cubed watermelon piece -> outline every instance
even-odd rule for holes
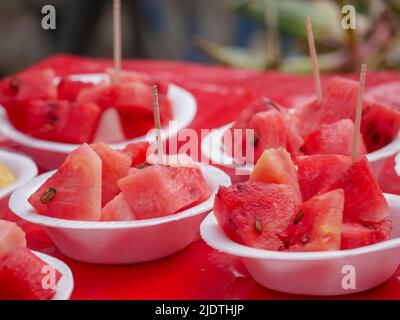
[[[19,247],[26,247],[26,240],[24,231],[15,223],[8,221],[4,220],[0,220],[0,266],[2,261],[6,255]]]
[[[94,87],[94,84],[90,82],[86,82],[75,80],[73,80],[69,77],[63,77],[58,85],[57,90],[58,88],[58,99],[63,100],[69,100],[67,101],[75,102],[80,92],[85,89]]]
[[[41,139],[66,143],[80,144],[86,142],[90,142],[92,138],[97,125],[100,113],[100,109],[97,105],[89,103],[77,104],[64,100],[31,100],[28,105],[28,133],[33,136]]]
[[[114,150],[105,144],[95,144],[90,145],[100,158],[102,162],[102,206],[106,205],[109,201],[113,199],[120,191],[120,190],[116,182],[127,175],[131,166],[131,160],[130,156],[120,151]]]
[[[48,179],[41,187],[31,195],[28,201],[38,213],[44,215],[62,219],[79,220],[96,221],[100,219],[102,183],[102,163],[100,158],[92,148],[88,144],[83,144],[68,155],[65,161],[60,167],[55,174]]]
[[[28,248],[21,247],[8,254],[0,267],[0,300],[49,300],[54,296],[55,292],[54,288],[48,288],[42,284],[47,284],[45,277],[49,277],[49,272],[44,268],[48,265],[29,250]],[[55,283],[56,285],[61,277],[61,273],[54,269]]]
[[[354,124],[352,120],[348,119],[343,119],[331,124],[322,125],[315,131],[308,134],[301,149],[306,154],[334,154],[350,156],[352,153],[354,133]],[[360,134],[359,141],[358,155],[362,155],[368,153],[362,136]]]
[[[388,240],[390,236],[392,228],[392,222],[388,219],[386,219],[381,222],[377,223],[363,224],[348,221],[343,223],[342,227],[341,244],[341,249],[343,250],[356,248],[365,246],[377,243]]]
[[[271,250],[277,250],[284,244],[281,240],[282,235],[286,230],[291,220],[297,204],[296,194],[291,186],[280,184],[265,184],[265,183],[249,181],[250,182],[240,183],[227,187],[221,186],[215,198],[214,209],[214,213],[220,226],[231,239],[245,245],[256,248]]]
[[[335,182],[325,187],[319,192],[320,194],[337,189],[343,189],[345,194],[344,218],[347,219],[360,222],[380,222],[388,216],[389,210],[386,200],[379,186],[376,181],[371,168],[365,156],[357,161]]]
[[[301,193],[302,193],[303,201],[307,201],[319,192],[324,187],[334,182],[341,177],[344,172],[351,166],[351,161],[350,157],[339,155],[329,155],[322,155],[300,156],[296,158],[296,163],[298,170],[298,177]]]
[[[274,149],[266,149],[258,160],[250,177],[250,181],[256,181],[265,183],[284,184],[292,186],[296,194],[296,199],[300,204],[302,198],[298,182],[297,171],[289,153],[283,148],[278,148]]]
[[[337,189],[324,194],[315,196],[306,202],[300,205],[292,219],[287,231],[287,241],[285,241],[284,249],[291,251],[331,251],[340,249],[341,237],[341,229],[343,217],[344,199],[344,193],[342,189]]]
[[[119,96],[119,88],[116,86],[108,84],[104,82],[102,82],[93,87],[81,90],[77,97],[77,103],[93,103],[99,106],[103,110],[104,110],[110,107],[115,107],[116,102]]]
[[[101,221],[127,221],[136,220],[135,215],[132,210],[129,206],[127,202],[126,202],[122,193],[120,193],[116,196],[109,202],[104,206],[101,212]]]
[[[181,210],[197,204],[209,198],[211,193],[210,189],[205,180],[200,169],[195,167],[173,167],[161,165],[153,165],[142,169],[120,180],[118,184],[125,198],[135,215],[139,219],[145,219],[165,216],[173,214]]]
[[[369,152],[372,152],[385,146],[394,140],[398,135],[400,127],[400,112],[375,103],[368,103],[363,113],[361,125],[361,132],[362,132]]]
[[[132,143],[127,145],[123,150],[124,153],[128,154],[131,158],[131,165],[137,167],[135,166],[141,165],[146,162],[147,153],[148,149],[150,146],[149,142],[140,142],[136,143]]]

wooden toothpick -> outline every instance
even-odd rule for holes
[[[318,63],[318,59],[316,49],[313,32],[312,27],[312,25],[310,17],[306,17],[305,20],[307,36],[308,39],[309,51],[312,64],[313,74],[318,104],[321,104],[323,100],[323,96],[320,75]]]
[[[158,155],[160,163],[163,163],[163,146],[161,136],[161,129],[160,114],[159,107],[158,90],[156,85],[152,85],[153,104],[153,108],[155,125],[156,131],[157,129],[156,136],[158,152]]]
[[[122,48],[121,33],[121,0],[114,0],[113,5],[113,13],[114,17],[113,22],[113,33],[114,39],[113,37],[114,62],[115,74],[114,81],[116,84],[120,84],[121,70]]]
[[[364,64],[361,65],[360,78],[358,96],[357,104],[356,109],[356,114],[354,132],[353,140],[352,157],[352,163],[356,162],[358,158],[359,145],[360,135],[361,119],[362,113],[362,109],[365,87],[365,85],[367,66]]]

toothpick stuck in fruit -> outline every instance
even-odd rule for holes
[[[361,64],[360,78],[358,96],[357,104],[356,109],[356,113],[354,133],[353,141],[352,156],[352,163],[356,162],[358,158],[359,145],[360,137],[360,131],[361,123],[362,109],[365,87],[365,83],[367,67],[365,64]]]
[[[311,20],[310,17],[306,17],[305,20],[307,34],[309,49],[310,56],[312,64],[313,74],[318,104],[321,104],[323,100],[323,96],[320,75],[318,63],[318,59],[315,44],[312,28]]]
[[[121,0],[114,0],[113,5],[113,13],[114,17],[113,22],[113,32],[114,40],[113,44],[114,48],[114,62],[115,74],[114,81],[116,84],[120,84],[121,66],[122,52],[121,29]]]
[[[152,85],[153,103],[153,108],[155,124],[156,132],[156,136],[158,152],[158,155],[160,163],[163,163],[163,148],[161,136],[161,129],[160,116],[159,105],[158,94],[158,90],[156,85]]]

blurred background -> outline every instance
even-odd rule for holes
[[[216,62],[250,69],[278,69],[285,72],[306,73],[310,71],[310,67],[304,22],[304,16],[311,15],[322,71],[350,71],[359,69],[360,60],[368,63],[369,69],[396,69],[400,67],[400,0],[221,0],[122,0],[123,38],[123,58],[176,59],[203,62]],[[52,54],[61,52],[96,57],[112,57],[112,0],[0,0],[0,76],[10,74]],[[57,13],[57,30],[42,30],[41,25],[41,7],[48,4],[54,5]],[[341,26],[342,15],[341,8],[348,3],[357,9],[357,30],[344,30]]]

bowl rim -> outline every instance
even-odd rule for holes
[[[63,153],[68,153],[79,146],[79,144],[73,144],[50,141],[33,137],[20,131],[13,126],[10,121],[4,108],[0,104],[0,133],[9,139],[21,145],[41,150],[52,151]],[[169,82],[168,95],[170,98],[178,95],[182,97],[186,100],[185,105],[185,117],[180,121],[178,125],[166,126],[162,128],[163,132],[162,137],[163,141],[174,135],[182,129],[187,127],[194,119],[198,109],[197,102],[192,93],[181,87]],[[150,133],[131,139],[116,143],[110,143],[109,145],[114,148],[125,148],[128,144],[143,141],[155,141],[155,133],[148,132]],[[90,82],[97,83],[101,81],[101,78],[106,76],[106,73],[89,73],[85,74],[70,74],[69,77],[86,82]],[[176,118],[176,111],[181,107],[177,106],[173,107],[174,118]],[[55,82],[59,81],[61,77],[56,77]]]
[[[200,233],[203,240],[211,247],[219,251],[243,258],[267,260],[286,261],[313,261],[339,259],[366,254],[378,251],[388,250],[400,246],[400,237],[388,240],[371,245],[353,249],[330,251],[308,252],[284,252],[260,249],[250,247],[236,242],[229,238],[223,231],[218,224],[213,211],[212,210],[203,221],[200,227]],[[398,211],[396,214],[400,215],[400,196],[392,194],[384,194],[388,202],[390,208]]]
[[[9,200],[9,207],[12,212],[22,219],[32,223],[46,227],[68,229],[103,230],[130,229],[154,226],[177,221],[208,212],[213,209],[214,197],[220,185],[230,186],[231,182],[230,177],[223,171],[211,165],[203,164],[198,163],[208,184],[212,186],[211,194],[209,198],[197,205],[190,208],[168,216],[156,218],[139,220],[125,221],[86,221],[70,220],[55,218],[38,214],[27,201],[28,197],[46,180],[56,172],[56,170],[51,171],[38,176],[13,192]]]
[[[7,162],[12,161],[17,167],[19,172],[19,176],[15,182],[4,188],[0,190],[0,200],[6,197],[10,194],[15,190],[26,183],[33,178],[38,174],[38,170],[37,166],[34,161],[30,158],[22,154],[2,149],[0,149],[0,163],[7,166]]]
[[[72,272],[68,265],[62,261],[56,258],[43,253],[31,250],[31,252],[42,260],[46,263],[52,266],[61,273],[62,277],[57,284],[55,293],[51,300],[69,300],[73,291],[74,287],[74,280]]]
[[[201,152],[207,159],[211,160],[213,164],[220,165],[230,168],[239,170],[244,173],[250,174],[255,167],[251,165],[246,166],[242,166],[235,164],[234,159],[230,156],[224,152],[223,147],[221,142],[224,133],[234,125],[234,121],[233,121],[212,130],[208,135],[204,137],[201,143]],[[393,141],[387,145],[373,152],[366,154],[367,159],[372,163],[388,158],[396,153],[400,152],[400,132]],[[225,159],[225,163],[220,161],[221,157]]]

